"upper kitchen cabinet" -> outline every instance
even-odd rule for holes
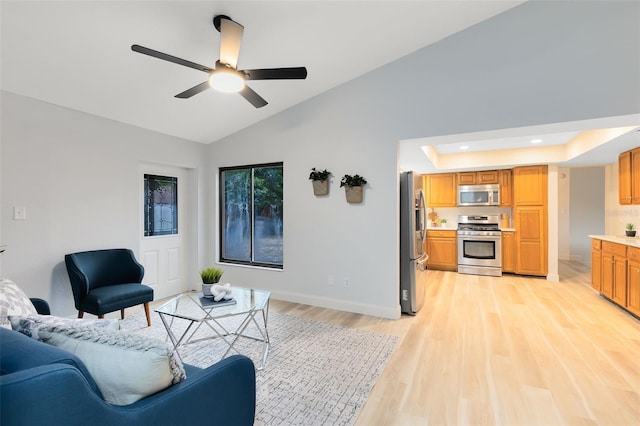
[[[509,207],[513,206],[513,175],[512,170],[508,169],[498,171],[498,182],[500,185],[500,207]]]
[[[443,173],[441,174],[435,174],[423,175],[424,190],[426,194],[426,203],[428,207],[457,207],[457,194],[456,173]]]
[[[517,167],[513,169],[513,184],[514,206],[546,206],[548,189],[547,179],[548,169],[547,165],[540,165],[536,166],[531,166]]]
[[[462,172],[458,173],[458,185],[488,184],[495,184],[499,183],[498,174],[498,170],[487,170],[489,171],[467,172]]]
[[[621,153],[618,160],[619,170],[619,204],[640,204],[640,146],[631,150]]]

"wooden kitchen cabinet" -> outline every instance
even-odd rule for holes
[[[527,206],[547,206],[548,180],[548,167],[545,165],[538,166],[533,166],[517,167],[513,169],[514,202],[514,206],[522,205]]]
[[[627,151],[620,154],[618,160],[619,193],[619,203],[624,205],[632,203],[632,188],[631,165],[631,151]]]
[[[442,174],[435,174],[423,175],[424,190],[426,195],[426,205],[429,207],[457,207],[457,188],[456,173],[444,173]]]
[[[618,162],[619,192],[619,203],[624,205],[633,204],[640,204],[640,146],[631,150],[624,152],[619,155]]]
[[[626,281],[627,270],[626,247],[625,245],[615,243],[607,241],[602,241],[602,288],[601,293],[621,306],[626,307],[627,302]]]
[[[631,150],[631,184],[632,204],[640,204],[640,147]]]
[[[502,272],[512,273],[516,271],[516,258],[515,249],[516,245],[515,240],[515,232],[511,231],[502,231],[502,244],[501,248],[502,252]]]
[[[548,271],[548,256],[547,195],[548,191],[547,178],[548,167],[545,165],[518,167],[513,169],[514,224],[516,231],[515,241],[516,245],[516,273],[527,275],[545,276]]]
[[[592,242],[592,286],[602,295],[633,314],[640,315],[640,248],[635,246],[605,241],[594,238]],[[598,275],[600,279],[600,286],[597,285]],[[598,264],[598,255],[600,260]]]
[[[486,184],[495,184],[499,183],[498,174],[498,170],[485,170],[487,171],[469,172],[462,172],[458,173],[458,180],[457,178],[458,185]]]
[[[516,273],[520,274],[529,275],[545,276],[547,273],[547,228],[546,207],[538,206],[521,206],[515,208],[514,222],[514,226],[516,230]]]
[[[626,306],[629,311],[637,315],[640,315],[640,248],[632,247],[628,247],[627,252],[627,304]]]
[[[602,252],[601,247],[602,241],[597,239],[592,239],[591,264],[591,285],[596,291],[601,292],[602,288]]]
[[[500,207],[511,207],[513,204],[513,187],[512,183],[513,177],[512,170],[508,169],[503,170],[498,170],[498,182],[500,185]]]
[[[426,240],[426,253],[429,257],[427,263],[428,268],[439,270],[449,270],[453,271],[457,270],[457,246],[456,241],[457,235],[456,230],[428,230]]]

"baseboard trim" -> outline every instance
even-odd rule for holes
[[[560,282],[560,278],[559,274],[548,274],[546,278],[548,281],[555,282]]]
[[[401,317],[400,304],[395,309],[391,308],[368,304],[358,303],[337,299],[318,296],[313,296],[305,294],[275,290],[271,292],[271,298],[289,302],[305,304],[323,308],[333,309],[343,311],[373,316],[396,320]]]

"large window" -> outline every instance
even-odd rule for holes
[[[279,268],[283,267],[283,163],[225,168],[220,169],[220,185],[221,207],[220,211],[221,261]]]
[[[178,185],[176,177],[159,176],[148,174],[144,174],[144,236],[149,236],[170,235],[178,233],[178,214],[177,203],[178,199],[177,188]]]

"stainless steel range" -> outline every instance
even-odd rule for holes
[[[501,253],[501,231],[499,226],[500,220],[499,215],[460,215],[458,218],[457,240],[458,252],[458,272],[466,274],[498,276],[502,276]]]

